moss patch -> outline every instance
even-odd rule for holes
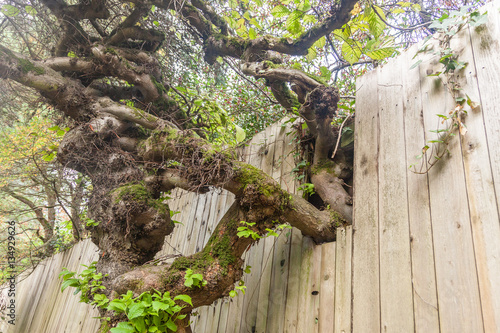
[[[326,170],[329,173],[334,174],[335,167],[335,163],[334,162],[330,160],[325,159],[320,161],[312,167],[312,171],[311,169],[312,174],[319,174],[322,170]]]
[[[36,67],[33,63],[28,60],[20,58],[18,58],[19,63],[21,67],[22,72],[25,73],[33,72],[37,75],[40,75],[45,74],[45,70],[44,69],[40,67]]]
[[[169,208],[167,204],[163,203],[164,198],[154,199],[149,191],[143,182],[139,183],[132,183],[123,185],[112,191],[112,194],[116,195],[115,204],[123,200],[130,200],[143,203],[151,207],[156,209],[160,215],[164,215],[169,214]]]
[[[330,216],[336,228],[343,226],[348,225],[348,223],[338,212],[331,210],[329,210]]]

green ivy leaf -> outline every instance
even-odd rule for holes
[[[326,40],[325,36],[323,36],[314,43],[313,46],[317,48],[323,48],[326,44]]]
[[[368,7],[372,10],[365,11],[365,17],[369,25],[369,31],[377,38],[381,35],[386,27],[386,25],[384,22],[385,18],[385,14],[381,8],[377,6],[373,6],[374,10],[370,7]],[[382,16],[383,20],[381,18]]]
[[[61,292],[65,290],[66,288],[71,286],[72,287],[78,287],[79,285],[80,280],[78,279],[68,279],[63,282],[61,286]]]
[[[304,13],[298,10],[294,10],[288,17],[286,22],[285,27],[289,32],[293,34],[297,34],[301,32],[302,31],[302,27],[300,19],[303,17]]]
[[[191,297],[187,295],[185,295],[181,294],[183,295],[179,295],[174,298],[174,300],[180,300],[185,302],[191,305],[192,306],[193,306]]]
[[[317,53],[315,49],[313,48],[309,48],[308,50],[308,54],[306,55],[306,59],[309,61],[311,61],[317,57]]]
[[[313,15],[305,14],[307,15],[304,15],[303,19],[303,23],[306,24],[313,24],[317,23],[317,18]]]
[[[54,152],[52,152],[43,156],[42,157],[43,160],[47,162],[50,162],[54,160],[56,156],[56,153]]]
[[[123,312],[127,309],[127,305],[121,300],[119,299],[115,299],[111,301],[108,306],[108,310],[113,311],[115,311],[119,313]]]
[[[127,322],[119,322],[117,326],[115,328],[111,328],[110,331],[112,333],[132,333],[136,332],[135,328]]]
[[[3,14],[9,17],[14,17],[18,15],[20,11],[19,9],[11,5],[5,4],[7,5],[3,5],[1,10]]]
[[[178,331],[177,330],[177,325],[173,322],[171,318],[170,317],[166,324],[167,328],[173,331],[174,332]]]
[[[309,0],[302,0],[300,4],[298,5],[297,9],[303,12],[306,12],[310,10],[311,8],[311,6]]]
[[[290,14],[290,10],[286,7],[283,5],[278,5],[272,9],[271,14],[272,15],[277,18],[280,18],[286,16]]]
[[[145,318],[143,317],[139,317],[132,320],[131,319],[132,324],[133,324],[138,332],[142,332],[146,331],[147,326],[146,328]]]
[[[37,15],[37,11],[31,6],[25,6],[25,10],[27,14],[33,17]]]
[[[254,28],[250,28],[248,32],[250,40],[251,39],[255,39],[257,36],[257,34]]]
[[[130,320],[138,317],[143,315],[144,313],[145,306],[141,303],[136,303],[131,306],[127,313],[127,315]]]
[[[186,277],[185,280],[184,285],[189,288],[191,288],[193,286],[193,282],[194,282],[192,278],[190,277]]]
[[[246,133],[245,132],[242,128],[235,124],[236,134],[236,139],[237,143],[240,143],[244,141],[246,137]]]
[[[345,60],[352,64],[358,61],[361,55],[362,51],[361,47],[358,41],[351,40],[347,40],[349,41],[345,41],[342,45],[341,52]]]

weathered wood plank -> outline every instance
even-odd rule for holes
[[[273,260],[274,239],[271,237],[261,240],[260,243],[264,243],[262,271],[260,279],[258,305],[256,323],[256,332],[259,333],[266,332],[266,328],[270,298],[269,290],[270,292],[270,281],[272,272]],[[261,167],[262,170],[268,174],[272,174],[275,145],[270,143],[275,140],[275,132],[272,127],[268,127],[264,132],[265,134],[258,152],[263,155],[263,161]]]
[[[336,242],[331,242],[326,244],[321,245],[322,254],[321,255],[320,291],[319,296],[319,316],[318,320],[319,328],[319,333],[330,333],[334,332],[335,314],[335,306],[331,306],[335,304],[335,290],[336,264],[335,260],[336,256]]]
[[[267,332],[283,332],[288,277],[289,271],[290,231],[288,228],[278,232],[279,235],[274,243],[272,274],[270,282],[270,303],[268,315]],[[282,181],[283,158],[284,152],[284,139],[286,128],[281,126],[281,121],[273,125],[274,129],[274,151],[273,166],[271,176],[282,186],[284,185]]]
[[[300,276],[302,269],[302,246],[303,236],[299,230],[293,227],[291,236],[290,261],[286,302],[285,307],[285,313],[284,332],[290,333],[297,332],[298,326],[298,315],[300,296],[299,298],[300,282]]]
[[[387,62],[386,67],[378,73],[379,145],[379,162],[378,175],[379,187],[378,191],[379,201],[379,236],[381,331],[386,332],[412,332],[414,327],[413,316],[413,297],[412,293],[409,230],[407,199],[405,144],[403,112],[403,91],[402,74],[407,71],[405,58],[398,57]]]
[[[251,270],[250,274],[245,274],[245,284],[247,287],[246,293],[244,296],[241,311],[242,316],[240,326],[240,332],[251,332],[255,331],[256,327],[257,313],[258,309],[259,287],[263,261],[264,242],[260,241],[249,249],[249,260],[244,264],[251,266]],[[260,142],[262,135],[256,135],[247,146],[244,152],[245,161],[250,164],[256,167],[261,168],[264,155],[258,153],[261,147],[255,143]]]
[[[471,99],[481,103],[481,110],[469,112],[466,121],[468,132],[462,139],[462,149],[473,232],[475,252],[485,332],[500,332],[500,241],[499,209],[500,151],[498,143],[500,139],[500,122],[498,118],[500,111],[500,97],[498,93],[498,82],[500,82],[500,66],[498,62],[500,30],[500,4],[496,2],[488,5],[484,10],[488,11],[489,19],[487,25],[477,29],[471,29],[471,49],[467,49],[465,57],[469,60],[466,77],[468,85],[474,88]]]
[[[337,229],[336,246],[335,273],[335,321],[334,328],[336,333],[345,333],[351,331],[351,304],[352,286],[351,282],[352,264],[352,226],[347,226],[347,227]]]
[[[209,194],[207,192],[202,194],[198,194],[197,197],[198,201],[196,209],[194,218],[191,222],[192,226],[188,235],[185,241],[187,243],[186,254],[189,255],[196,253],[196,246],[198,242],[200,235],[205,233],[206,227],[203,221],[204,212],[210,208],[209,202],[207,202]]]
[[[428,176],[429,182],[430,204],[436,265],[436,274],[440,327],[442,332],[483,332],[483,326],[478,285],[471,230],[463,165],[459,138],[453,138],[447,147],[450,152],[450,156],[446,156],[429,171]],[[428,73],[432,73],[442,70],[442,66],[438,61],[439,57],[434,57],[430,60],[422,62],[420,67],[423,113],[427,139],[436,139],[433,133],[428,132],[443,126],[440,119],[434,114],[446,114],[455,108],[455,102],[442,84],[441,80],[434,77],[426,77]],[[459,35],[454,37],[456,44],[452,48],[460,49],[464,47],[465,38]]]
[[[355,187],[354,202],[352,270],[353,302],[352,314],[353,332],[380,332],[379,273],[378,210],[378,189],[378,144],[379,136],[377,71],[372,71],[357,81],[357,94],[355,136],[354,189]]]
[[[298,307],[297,332],[303,332],[318,333],[319,302],[320,284],[321,254],[321,246],[315,245],[313,240],[309,237],[303,237],[302,252],[302,260],[300,276],[299,301],[297,305]]]
[[[407,173],[408,189],[408,212],[410,227],[411,254],[413,285],[413,293],[415,328],[415,332],[439,332],[439,316],[438,311],[432,229],[427,175],[416,174],[408,169]],[[425,141],[420,85],[420,77],[417,69],[409,70],[412,64],[421,58],[412,59],[418,48],[417,46],[410,49],[403,55],[406,59],[406,63],[402,70],[407,71],[409,75],[403,75],[404,101],[404,108],[403,112],[406,149],[406,166],[423,161],[414,157],[421,154]]]

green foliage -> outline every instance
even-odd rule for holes
[[[100,304],[101,307],[107,304],[106,298],[100,296],[96,299],[95,297],[98,291],[106,289],[102,284],[102,280],[103,276],[102,273],[96,273],[96,260],[89,265],[81,265],[87,268],[81,272],[77,277],[75,272],[70,272],[67,268],[63,268],[63,271],[59,275],[60,279],[62,276],[63,283],[62,281],[61,291],[63,291],[70,286],[76,288],[74,294],[81,293],[80,298],[80,302],[95,304]],[[94,301],[91,302],[89,296],[94,294]]]
[[[128,317],[128,322],[121,322],[114,328],[110,330],[113,333],[138,332],[165,332],[169,330],[176,332],[178,328],[175,322],[183,319],[187,316],[180,314],[181,310],[187,306],[179,305],[176,301],[182,302],[192,306],[191,298],[187,295],[179,295],[171,299],[170,292],[161,293],[155,290],[153,294],[145,292],[134,299],[132,291],[128,291],[127,294],[123,295],[119,298],[112,300],[107,307],[107,310],[111,310],[118,314],[124,314]]]
[[[117,314],[125,314],[128,321],[118,323],[116,327],[109,330],[113,333],[134,332],[165,332],[168,330],[177,331],[176,321],[184,319],[186,315],[180,315],[181,310],[186,307],[183,303],[193,306],[190,296],[186,295],[181,295],[171,298],[169,292],[161,293],[156,289],[152,295],[150,292],[144,292],[136,298],[133,297],[133,292],[129,290],[126,294],[114,299],[110,301],[105,294],[99,293],[106,288],[102,284],[102,273],[96,273],[96,261],[87,266],[81,265],[87,268],[77,276],[75,272],[70,272],[65,267],[58,277],[63,279],[61,290],[62,291],[69,287],[76,288],[74,294],[81,292],[80,298],[80,302],[88,303],[109,311],[113,311]],[[190,285],[202,287],[206,283],[201,275],[188,270],[189,275],[185,282],[191,279]]]
[[[195,287],[199,287],[200,288],[206,285],[207,281],[203,279],[203,275],[201,274],[194,274],[192,269],[187,269],[185,275],[185,280],[184,285],[189,288]]]
[[[477,11],[472,11],[472,6],[465,6],[456,11],[452,11],[445,13],[439,18],[433,21],[429,27],[437,30],[441,34],[437,34],[439,41],[437,49],[430,47],[427,43],[432,37],[425,40],[423,47],[415,54],[414,58],[420,53],[426,53],[432,50],[434,55],[439,57],[439,61],[442,65],[442,70],[427,75],[437,77],[440,81],[445,82],[449,92],[457,104],[448,114],[436,114],[440,119],[440,124],[445,124],[443,128],[438,128],[430,131],[436,134],[436,138],[427,141],[421,150],[420,154],[416,156],[416,160],[421,160],[421,162],[413,163],[409,167],[413,172],[423,174],[427,173],[448,152],[447,146],[451,140],[455,135],[455,129],[462,135],[467,134],[467,129],[463,121],[463,119],[467,112],[464,108],[466,101],[471,110],[477,110],[480,105],[476,102],[472,101],[468,95],[464,93],[462,88],[455,74],[466,67],[467,63],[459,60],[459,53],[450,47],[450,41],[457,34],[468,24],[474,27],[477,27],[487,22],[487,12],[482,14]],[[417,67],[423,60],[419,60],[410,67],[410,69]],[[429,154],[429,158],[423,157]],[[421,166],[417,169],[418,163]]]
[[[9,17],[13,17],[18,15],[20,12],[21,11],[17,8],[11,5],[6,4],[2,6],[1,12],[5,15]]]
[[[87,227],[95,227],[99,225],[101,223],[98,221],[96,221],[87,217],[86,214],[80,214],[80,219],[84,222]]]
[[[255,240],[262,238],[258,233],[248,227],[252,227],[256,225],[256,223],[252,223],[243,221],[240,221],[240,224],[242,224],[245,226],[238,227],[237,230],[238,231],[237,236],[240,237],[248,238],[250,237]],[[268,228],[266,228],[267,233],[265,237],[278,237],[279,235],[275,230]],[[276,226],[276,229],[282,230],[286,228],[292,229],[290,228],[292,227],[286,224],[280,224]],[[247,269],[249,269],[249,266],[247,266]]]
[[[314,194],[314,184],[310,183],[304,183],[300,185],[298,189],[299,190],[303,192],[303,195],[307,195],[310,196]]]
[[[229,293],[229,296],[233,298],[236,296],[238,291],[239,291],[244,295],[246,292],[246,288],[248,288],[244,285],[244,281],[240,280],[238,283],[238,287],[237,285],[233,291],[232,289]]]
[[[250,229],[249,227],[253,227],[256,223],[253,223],[242,221],[239,222],[245,226],[238,227],[237,230],[238,231],[237,236],[241,238],[241,237],[248,238],[250,237],[255,240],[260,239],[261,237],[258,233]]]

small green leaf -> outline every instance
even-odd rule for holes
[[[255,39],[257,36],[257,34],[254,28],[250,28],[248,32],[250,40],[251,39]]]
[[[177,296],[173,299],[176,300],[181,300],[191,305],[192,306],[193,306],[192,302],[191,297],[187,295],[182,294]]]
[[[347,61],[351,64],[353,64],[358,61],[361,55],[361,48],[358,41],[350,40],[346,41],[342,44],[342,46],[341,51],[342,55],[346,61]]]
[[[233,298],[237,295],[236,291],[235,290],[231,290],[229,293],[229,296]]]
[[[418,67],[421,62],[422,64],[422,60],[418,60],[417,62],[412,65],[409,69],[412,69],[417,67],[417,65]]]
[[[73,287],[78,287],[80,284],[80,280],[78,279],[69,279],[65,281],[64,281],[61,286],[61,292],[65,290],[66,288],[70,286]]]
[[[43,160],[47,162],[50,162],[54,160],[56,156],[55,152],[52,152],[43,156],[42,157]]]
[[[242,128],[235,124],[236,134],[236,139],[237,143],[240,143],[244,141],[246,137],[246,133],[245,132]]]
[[[294,10],[288,17],[286,22],[285,27],[289,32],[293,34],[297,34],[301,32],[302,30],[301,20],[299,20],[303,17],[304,13],[298,10]]]
[[[128,310],[127,315],[130,320],[143,315],[144,313],[145,306],[141,303],[137,303],[133,305]]]
[[[11,5],[5,4],[7,5],[3,5],[1,10],[3,14],[9,17],[14,17],[18,15],[20,11],[19,9]]]
[[[119,322],[115,328],[111,328],[110,331],[112,333],[132,333],[136,332],[135,328],[127,322]]]
[[[326,44],[326,40],[325,36],[323,36],[314,43],[313,46],[317,48],[323,48]]]
[[[186,277],[185,280],[184,285],[189,288],[191,288],[193,285],[193,279],[190,277]]]
[[[115,299],[110,302],[109,301],[108,310],[111,311],[115,311],[119,313],[123,312],[127,309],[127,305],[121,300],[119,299]]]
[[[271,14],[272,15],[277,18],[280,18],[286,16],[290,14],[290,10],[286,7],[283,5],[278,5],[272,9]]]
[[[33,17],[37,15],[37,11],[31,6],[25,6],[25,10],[27,14]]]
[[[310,61],[314,60],[317,56],[317,53],[315,49],[313,48],[309,48],[308,51],[308,53],[306,57],[307,60]]]
[[[171,318],[170,317],[166,324],[167,328],[174,332],[177,332],[177,325],[173,322]]]

